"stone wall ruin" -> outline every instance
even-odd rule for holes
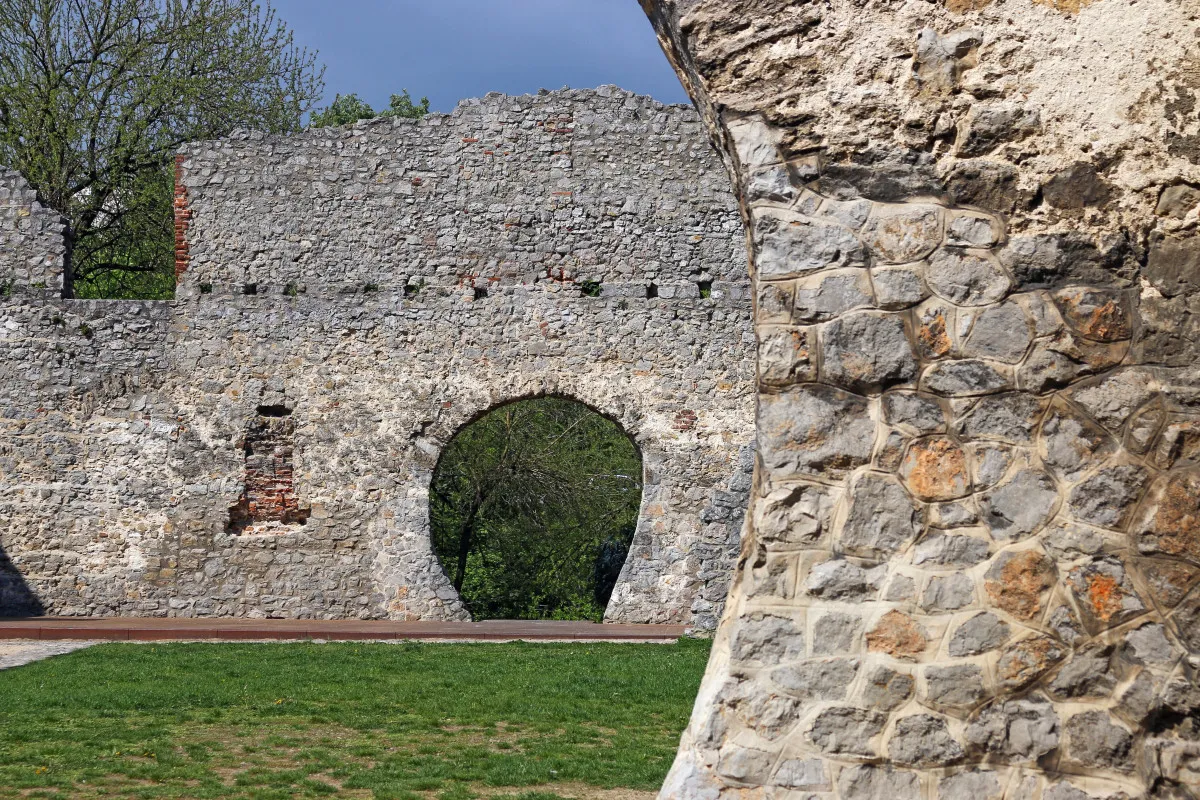
[[[726,158],[750,233],[758,354],[758,464],[742,552],[700,697],[662,796],[668,798],[783,797],[808,800],[1063,800],[1200,797],[1200,369],[1200,117],[1200,5],[1194,0],[796,0],[642,0],[663,45]]]
[[[715,626],[737,548],[752,463],[752,335],[741,222],[724,173],[695,112],[609,88],[465,101],[454,113],[411,120],[378,120],[280,138],[250,132],[189,146],[177,157],[177,294],[171,303],[61,300],[62,250],[57,217],[46,213],[17,175],[5,173],[0,202],[0,276],[10,287],[0,299],[0,580],[0,613],[438,619],[466,616],[429,546],[427,488],[439,450],[462,425],[499,403],[553,393],[582,401],[620,423],[641,448],[645,465],[643,508],[631,553],[608,609],[609,620]]]

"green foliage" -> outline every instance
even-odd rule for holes
[[[685,640],[673,645],[567,644],[110,644],[0,673],[0,797],[91,798],[216,798],[241,800],[331,796],[446,798],[512,798],[516,789],[543,792],[566,783],[583,797],[587,786],[655,791],[665,776],[695,697],[709,652],[708,642]]]
[[[79,297],[169,297],[173,292],[173,154],[184,142],[223,137],[239,126],[271,132],[294,132],[324,86],[314,55],[294,45],[292,34],[269,6],[253,0],[4,0],[0,5],[0,162],[22,172],[44,201],[68,219],[70,256],[69,290]]]
[[[418,119],[429,113],[430,103],[428,97],[423,97],[415,104],[406,88],[398,95],[391,95],[389,108],[377,113],[373,108],[354,93],[346,95],[337,94],[333,102],[328,106],[313,112],[310,118],[309,128],[317,128],[341,126],[365,119],[400,117]]]
[[[498,408],[463,428],[446,447],[435,471],[430,491],[433,544],[440,561],[475,619],[504,618],[600,619],[633,536],[642,490],[640,453],[619,426],[580,403],[562,398],[547,397],[514,402]]]

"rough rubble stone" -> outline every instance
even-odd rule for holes
[[[968,746],[1010,762],[1032,762],[1058,747],[1060,738],[1060,722],[1052,704],[1043,700],[1023,699],[998,703],[984,709],[967,727],[966,738]]]
[[[850,685],[859,671],[859,660],[844,658],[829,658],[827,659],[809,659],[793,665],[781,667],[772,671],[771,680],[783,690],[799,698],[822,700],[843,700]]]
[[[1116,451],[1117,443],[1104,430],[1081,414],[1066,406],[1054,406],[1042,426],[1041,435],[1044,453],[1043,460],[1059,477],[1068,482],[1076,482],[1092,467],[1101,463]]]
[[[840,797],[846,800],[921,800],[921,786],[919,777],[911,772],[896,770],[888,766],[857,765],[844,769],[838,777],[837,784]]]
[[[870,280],[866,268],[825,271],[796,282],[794,293],[793,319],[798,322],[808,323],[832,320],[851,310],[874,307]]]
[[[1126,635],[1122,653],[1123,658],[1135,664],[1162,666],[1172,663],[1179,657],[1179,652],[1166,635],[1164,627],[1160,624],[1153,623],[1140,626]]]
[[[756,530],[764,542],[776,542],[782,544],[817,544],[829,530],[834,501],[828,487],[818,484],[800,484],[776,489],[764,498],[755,500],[753,518]]]
[[[843,707],[833,707],[820,712],[813,721],[809,736],[814,744],[825,753],[869,757],[876,755],[872,740],[882,732],[887,720],[886,715],[866,709]]]
[[[1012,691],[1023,688],[1041,676],[1062,661],[1066,653],[1056,641],[1048,637],[1035,635],[1009,645],[1002,650],[996,668],[1000,689]]]
[[[965,567],[980,563],[989,557],[990,545],[986,540],[966,535],[937,534],[931,535],[919,542],[914,552],[913,565],[928,565]]]
[[[1038,550],[1005,551],[997,557],[987,571],[984,587],[990,604],[995,607],[1022,621],[1031,621],[1038,617],[1043,609],[1044,595],[1054,583],[1055,577],[1052,563],[1046,555]]]
[[[913,695],[914,681],[912,676],[878,665],[868,676],[863,690],[862,701],[870,708],[885,711],[893,710],[907,701]]]
[[[987,307],[973,315],[970,331],[963,337],[962,351],[965,356],[996,360],[1008,364],[1017,364],[1025,355],[1033,339],[1033,332],[1024,310],[1016,303],[1008,302],[1000,305]]]
[[[990,612],[983,612],[972,617],[958,627],[952,636],[948,645],[948,653],[953,657],[961,657],[978,655],[996,649],[1005,643],[1011,636],[1010,626]]]
[[[882,308],[888,310],[896,310],[908,308],[919,304],[929,296],[930,292],[924,281],[923,270],[909,266],[880,266],[871,268],[871,277],[877,304]]]
[[[1084,624],[1093,632],[1122,623],[1145,612],[1147,607],[1137,593],[1122,561],[1116,557],[1105,557],[1091,560],[1070,570],[1067,575],[1067,582],[1075,596],[1078,608],[1082,611]]]
[[[1038,399],[1023,393],[1003,393],[980,398],[966,414],[961,417],[956,426],[960,434],[971,438],[994,439],[1019,444],[1033,442],[1034,432],[1044,407]]]
[[[867,463],[870,458],[875,430],[867,402],[861,398],[825,386],[803,385],[773,394],[760,395],[758,420],[759,452],[763,465],[775,479],[804,475],[833,474]]]
[[[938,433],[945,429],[945,418],[941,407],[935,398],[904,391],[890,391],[881,396],[884,419],[889,425],[905,427],[918,434]]]
[[[930,257],[926,278],[929,287],[939,297],[959,305],[970,306],[982,306],[997,303],[1005,297],[1012,287],[1012,282],[1001,266],[988,255],[977,251],[965,251],[947,248],[938,250]]]
[[[1085,767],[1116,770],[1126,772],[1133,770],[1132,736],[1126,728],[1113,720],[1104,711],[1089,711],[1069,717],[1064,727],[1068,742],[1066,754],[1071,760]]]
[[[1112,669],[1112,659],[1113,647],[1096,646],[1074,653],[1060,668],[1047,687],[1052,698],[1059,700],[1064,700],[1084,698],[1089,699],[1097,699],[1110,696],[1116,685],[1117,678]]]
[[[854,479],[847,494],[848,500],[846,513],[836,538],[838,548],[846,554],[882,560],[905,548],[919,533],[917,508],[895,477],[865,472]]]
[[[760,209],[755,212],[753,224],[756,262],[760,279],[773,280],[800,276],[822,269],[862,264],[866,255],[859,241],[853,233],[840,225],[808,219],[772,209]]]
[[[802,657],[805,653],[805,626],[801,621],[769,614],[758,613],[742,619],[734,631],[731,643],[731,655],[739,661],[759,661],[765,663],[777,663]]]
[[[907,449],[900,468],[900,473],[909,491],[918,498],[925,501],[949,500],[964,496],[970,489],[970,479],[965,452],[953,438],[942,436],[932,436],[915,440]]]
[[[987,770],[970,770],[942,777],[939,781],[937,800],[1002,800],[1003,787],[995,772]]]
[[[920,607],[928,613],[941,613],[960,609],[974,602],[974,585],[970,578],[962,573],[945,576],[935,577],[930,580],[921,596]]]
[[[977,359],[964,359],[935,363],[924,372],[921,381],[921,387],[928,391],[947,396],[967,397],[988,394],[1012,388],[1013,382],[1011,376],[1002,370],[1001,366]]]
[[[1132,335],[1131,319],[1124,298],[1119,292],[1097,290],[1080,287],[1073,287],[1054,292],[1054,299],[1063,318],[1074,332],[1085,338],[1102,342],[1113,342],[1129,339]]]
[[[910,381],[916,376],[917,362],[900,316],[870,312],[856,312],[842,317],[821,327],[821,378],[833,385],[857,391],[877,391],[888,386]]]
[[[820,615],[813,624],[812,655],[821,655],[839,653],[849,653],[857,651],[857,644],[861,634],[862,620],[859,615],[833,612]]]
[[[885,614],[866,635],[867,646],[870,651],[883,652],[900,659],[914,660],[923,653],[928,643],[927,634],[919,624],[908,615],[893,609]]]
[[[1118,529],[1123,527],[1132,513],[1134,503],[1140,496],[1149,476],[1144,468],[1131,464],[1103,468],[1075,487],[1068,496],[1068,506],[1072,514],[1080,520],[1097,526]]]
[[[876,260],[881,263],[902,264],[918,261],[931,253],[941,242],[943,237],[941,208],[930,205],[903,204],[896,206],[879,206],[861,229],[862,239]]]
[[[844,559],[833,559],[816,565],[812,568],[805,583],[805,589],[811,596],[834,600],[848,600],[853,601],[871,599],[876,595],[886,575],[886,567],[882,566],[866,569]]]
[[[977,664],[965,664],[942,667],[927,667],[924,674],[926,688],[924,698],[926,703],[935,707],[962,710],[969,710],[980,704],[988,695],[984,673]]]
[[[907,766],[943,767],[961,760],[964,755],[964,750],[951,734],[944,718],[926,714],[922,714],[900,718],[888,742],[888,755],[895,763]]]
[[[761,384],[771,386],[785,386],[815,377],[814,348],[815,342],[813,334],[809,329],[791,326],[759,327],[758,334],[759,342],[758,377]]]
[[[794,789],[815,790],[828,789],[830,784],[825,765],[821,759],[787,759],[781,761],[771,782],[775,785]]]
[[[980,500],[983,518],[994,538],[1001,541],[1021,541],[1036,532],[1053,517],[1060,504],[1058,489],[1050,476],[1035,470],[1023,469],[1006,482],[982,494]]]

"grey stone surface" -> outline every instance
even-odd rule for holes
[[[857,391],[876,391],[889,386],[910,381],[916,376],[918,364],[910,342],[907,337],[902,319],[898,315],[861,312],[846,315],[821,327],[821,361],[820,374],[825,381],[833,385]]]
[[[862,633],[862,620],[860,615],[834,612],[829,612],[818,616],[812,627],[812,655],[820,655],[856,652]]]
[[[1132,749],[1133,741],[1129,730],[1113,720],[1104,711],[1089,711],[1070,717],[1065,724],[1065,731],[1068,739],[1067,756],[1082,766],[1103,769],[1112,769],[1124,772],[1132,771],[1134,765]]]
[[[985,676],[980,666],[973,663],[940,667],[927,667],[924,672],[925,691],[924,700],[927,704],[937,707],[961,710],[968,710],[975,707],[988,696]]]
[[[782,689],[801,698],[821,700],[843,700],[860,667],[858,659],[840,658],[828,658],[826,659],[809,659],[793,665],[784,666],[772,671],[771,680]]]
[[[896,770],[889,766],[858,765],[844,769],[839,776],[837,783],[840,796],[848,800],[921,800],[921,786],[919,776],[909,771]]]
[[[972,617],[960,625],[953,634],[948,645],[948,652],[953,657],[973,656],[996,649],[1005,643],[1011,635],[1011,629],[1009,625],[990,612],[983,612]]]
[[[761,394],[758,406],[759,452],[764,468],[776,479],[849,470],[866,463],[870,458],[874,437],[874,424],[869,415],[868,405],[862,398],[824,386],[804,385],[774,394]]]
[[[938,781],[937,800],[1001,800],[1004,788],[996,772],[988,770],[969,770],[943,777]]]
[[[1130,464],[1103,468],[1074,488],[1068,496],[1068,506],[1074,516],[1082,521],[1102,527],[1120,529],[1128,520],[1136,500],[1140,497],[1149,477],[1142,467]]]
[[[918,434],[938,433],[945,430],[946,425],[944,412],[935,398],[904,391],[890,391],[881,396],[884,419],[889,425],[905,427]]]
[[[876,755],[875,738],[882,732],[887,721],[886,714],[870,710],[848,707],[833,707],[820,712],[813,721],[809,736],[813,743],[825,753],[868,757]]]
[[[991,359],[1010,364],[1021,362],[1033,340],[1033,333],[1025,311],[1013,301],[998,305],[986,307],[973,316],[969,331],[963,336],[962,353],[967,356]]]
[[[972,536],[935,533],[922,540],[915,549],[913,559],[914,565],[926,565],[968,567],[986,560],[989,556],[990,546],[986,540]]]
[[[888,755],[895,763],[907,766],[932,767],[943,767],[961,760],[964,755],[964,750],[951,734],[944,718],[927,714],[903,717],[898,720],[888,742]]]
[[[940,613],[956,610],[969,605],[974,601],[974,583],[966,574],[959,574],[934,577],[927,584],[921,596],[920,605],[928,613]]]
[[[966,739],[969,746],[1011,762],[1031,762],[1059,747],[1060,725],[1059,717],[1050,703],[1036,700],[1012,700],[987,707],[967,726]]]
[[[805,589],[810,595],[830,600],[842,600],[855,601],[873,598],[878,592],[886,573],[886,567],[865,568],[844,559],[832,559],[816,565],[812,568],[805,583]]]
[[[730,647],[732,656],[739,661],[759,661],[767,663],[776,663],[802,657],[805,653],[805,627],[803,622],[788,617],[759,613],[741,619],[733,634]]]
[[[875,473],[866,473],[856,477],[850,486],[846,514],[836,537],[837,545],[842,552],[852,555],[882,560],[902,550],[916,537],[919,530],[919,513],[914,503],[896,478]]]
[[[976,251],[954,250],[939,250],[929,261],[926,279],[932,291],[940,297],[960,305],[971,306],[981,306],[993,304],[1003,299],[1012,287],[1012,282],[1003,269],[993,258]]]
[[[1024,539],[1037,531],[1051,519],[1060,505],[1060,495],[1054,481],[1046,474],[1034,470],[1024,469],[1015,474],[1012,478],[983,494],[980,501],[984,521],[995,538],[1002,541],[1016,541]]]
[[[1078,651],[1065,661],[1047,687],[1050,694],[1054,699],[1063,700],[1078,698],[1098,699],[1110,696],[1116,686],[1118,676],[1112,668],[1113,646],[1094,646],[1087,649]]]
[[[1003,371],[1000,366],[979,359],[965,359],[936,363],[927,369],[920,380],[923,389],[939,394],[954,397],[965,397],[982,395],[1012,388],[1012,378]]]
[[[961,434],[976,439],[993,439],[1018,444],[1031,443],[1043,409],[1042,404],[1035,398],[1023,393],[1004,393],[980,398],[958,422],[956,426]]]
[[[868,676],[863,693],[863,700],[868,707],[879,710],[890,711],[904,704],[913,693],[914,681],[913,676],[882,666],[876,666]]]

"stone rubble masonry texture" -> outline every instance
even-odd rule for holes
[[[1200,312],[1200,0],[643,0],[642,4],[727,163],[749,232],[759,350],[758,454],[748,527],[706,677],[662,798],[817,800],[1064,800],[1200,798]]]
[[[176,160],[177,294],[171,303],[62,300],[62,225],[13,172],[0,180],[0,339],[0,613],[341,618],[463,619],[467,613],[430,550],[427,491],[438,454],[460,427],[487,410],[514,399],[549,394],[579,399],[622,425],[643,454],[645,487],[634,543],[607,611],[608,620],[715,627],[733,570],[752,474],[754,347],[744,229],[728,178],[695,110],[605,88],[517,97],[490,95],[421,121],[381,120],[275,138],[249,132],[186,147]]]

